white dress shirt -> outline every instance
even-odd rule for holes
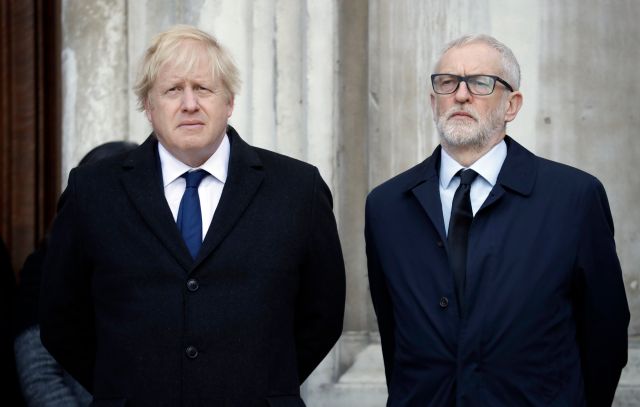
[[[176,158],[159,143],[158,145],[165,195],[175,221],[177,219],[180,203],[186,187],[186,181],[181,175],[188,171],[199,169],[206,170],[210,174],[203,178],[198,188],[198,193],[201,207],[203,240],[208,230],[219,202],[227,178],[230,150],[230,142],[226,134],[215,153],[201,166],[197,168],[193,168],[185,164]]]
[[[470,196],[472,211],[474,216],[481,207],[494,186],[501,168],[507,155],[507,147],[505,141],[503,140],[484,155],[469,167],[479,174],[471,185]],[[439,174],[439,188],[442,207],[445,230],[447,234],[450,220],[452,203],[455,192],[460,183],[460,177],[455,177],[457,172],[464,167],[456,161],[443,149],[441,149],[441,158]]]

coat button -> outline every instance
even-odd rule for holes
[[[187,282],[187,289],[192,292],[194,292],[198,290],[199,288],[199,284],[197,280],[193,279],[189,279]]]
[[[198,351],[196,347],[192,346],[188,346],[185,351],[187,357],[191,359],[195,359],[198,355]]]
[[[448,298],[443,296],[443,297],[440,298],[439,304],[442,309],[443,307],[443,309],[448,307],[448,302],[449,304]]]
[[[441,248],[445,246],[444,245],[443,241],[440,240],[436,242],[437,246]]]

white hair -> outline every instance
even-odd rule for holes
[[[518,90],[520,86],[520,67],[516,58],[511,49],[501,42],[489,35],[483,34],[476,34],[472,35],[465,35],[448,43],[440,53],[436,65],[436,69],[439,65],[441,60],[445,53],[451,49],[474,43],[482,43],[487,45],[499,52],[501,56],[502,72],[501,74],[507,82],[511,85],[514,90]]]

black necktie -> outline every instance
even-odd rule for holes
[[[202,224],[201,209],[198,192],[198,186],[202,180],[208,173],[202,169],[185,173],[181,176],[186,179],[186,188],[180,203],[177,219],[177,224],[186,245],[195,260],[202,243]]]
[[[467,248],[468,242],[468,232],[473,219],[473,215],[470,198],[470,186],[478,174],[474,171],[470,169],[462,169],[457,174],[460,178],[460,184],[455,192],[453,200],[448,232],[449,263],[454,276],[456,294],[461,317],[464,317],[464,295],[466,280]]]

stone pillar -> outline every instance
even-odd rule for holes
[[[505,2],[501,0],[301,0],[100,0],[63,0],[63,170],[65,174],[91,147],[106,141],[121,138],[142,142],[151,130],[131,91],[142,54],[153,35],[177,23],[193,24],[215,35],[232,52],[240,69],[243,83],[231,122],[248,142],[316,164],[332,190],[347,269],[347,306],[343,339],[303,388],[309,406],[384,405],[385,389],[380,351],[375,338],[377,327],[370,303],[362,232],[365,196],[371,188],[423,160],[439,142],[432,123],[429,76],[440,48],[445,42],[466,33],[488,32],[511,46],[521,64],[524,107],[507,132],[535,153],[585,169],[600,178],[607,188],[616,227],[616,236],[632,313],[630,336],[640,335],[640,299],[638,283],[640,271],[639,214],[634,205],[640,198],[640,181],[632,174],[640,149],[635,135],[640,119],[633,102],[639,86],[633,75],[638,56],[640,2],[623,0],[610,4],[593,0]]]
[[[640,39],[640,28],[637,23],[640,12],[640,3],[630,0],[607,4],[595,0],[579,1],[563,4],[548,0],[541,3],[540,11],[543,30],[540,39],[538,77],[530,79],[537,82],[539,104],[531,107],[536,113],[536,148],[541,155],[584,169],[599,178],[606,188],[616,228],[616,243],[622,266],[632,318],[629,331],[631,336],[640,336],[640,293],[638,283],[640,276],[640,213],[637,209],[640,198],[640,178],[635,175],[640,149],[638,134],[640,116],[635,101],[640,91],[640,83],[634,79],[639,56],[636,45]]]
[[[127,48],[126,9],[124,0],[106,0],[98,2],[88,2],[81,0],[63,0],[62,5],[62,82],[63,104],[62,179],[65,186],[68,173],[90,149],[103,142],[121,139],[128,139],[128,123],[127,100],[128,85],[127,76],[128,61],[126,52]]]
[[[518,117],[508,128],[508,133],[537,154],[584,169],[601,179],[607,190],[617,230],[616,237],[632,314],[630,336],[640,335],[640,297],[638,290],[640,255],[640,214],[635,208],[640,196],[640,180],[631,173],[640,151],[636,133],[640,118],[633,103],[628,102],[627,95],[634,95],[640,86],[633,78],[637,53],[631,44],[640,39],[640,29],[636,23],[640,10],[640,4],[631,0],[623,1],[611,6],[597,1],[545,2],[525,1],[512,4],[496,0],[476,2],[468,0],[452,2],[405,0],[376,0],[371,2],[369,42],[369,160],[370,188],[424,159],[438,143],[429,103],[429,75],[440,47],[448,41],[466,33],[484,32],[493,35],[510,46],[521,64],[524,105]]]
[[[289,155],[316,165],[334,194],[336,216],[340,219],[349,215],[351,208],[361,206],[361,202],[347,204],[341,197],[343,191],[348,195],[350,190],[339,187],[341,174],[336,171],[340,139],[338,19],[338,1],[292,0],[259,1],[243,0],[125,0],[89,1],[65,0],[63,5],[65,117],[63,135],[65,173],[92,147],[108,140],[123,138],[141,142],[147,137],[151,129],[144,114],[137,109],[137,101],[131,89],[136,80],[139,63],[146,47],[154,35],[176,24],[192,24],[212,34],[231,51],[241,72],[242,88],[235,100],[235,109],[230,122],[247,142]],[[336,348],[308,382],[305,391],[334,381],[339,373],[338,364],[339,352]],[[350,278],[349,301],[353,298],[351,286],[358,285],[357,301],[349,310],[359,308],[366,316],[362,255],[357,254],[358,279]],[[360,313],[351,312],[345,323],[346,329],[357,322]],[[343,241],[361,241],[361,230],[353,229],[354,238],[342,236]],[[362,42],[358,45],[361,54],[367,51]],[[360,183],[360,196],[364,195],[366,186]],[[357,329],[366,331],[367,327],[360,323]],[[360,138],[364,139],[365,129],[360,128]],[[351,145],[349,154],[358,154]],[[366,66],[359,66],[360,72],[366,72]]]

